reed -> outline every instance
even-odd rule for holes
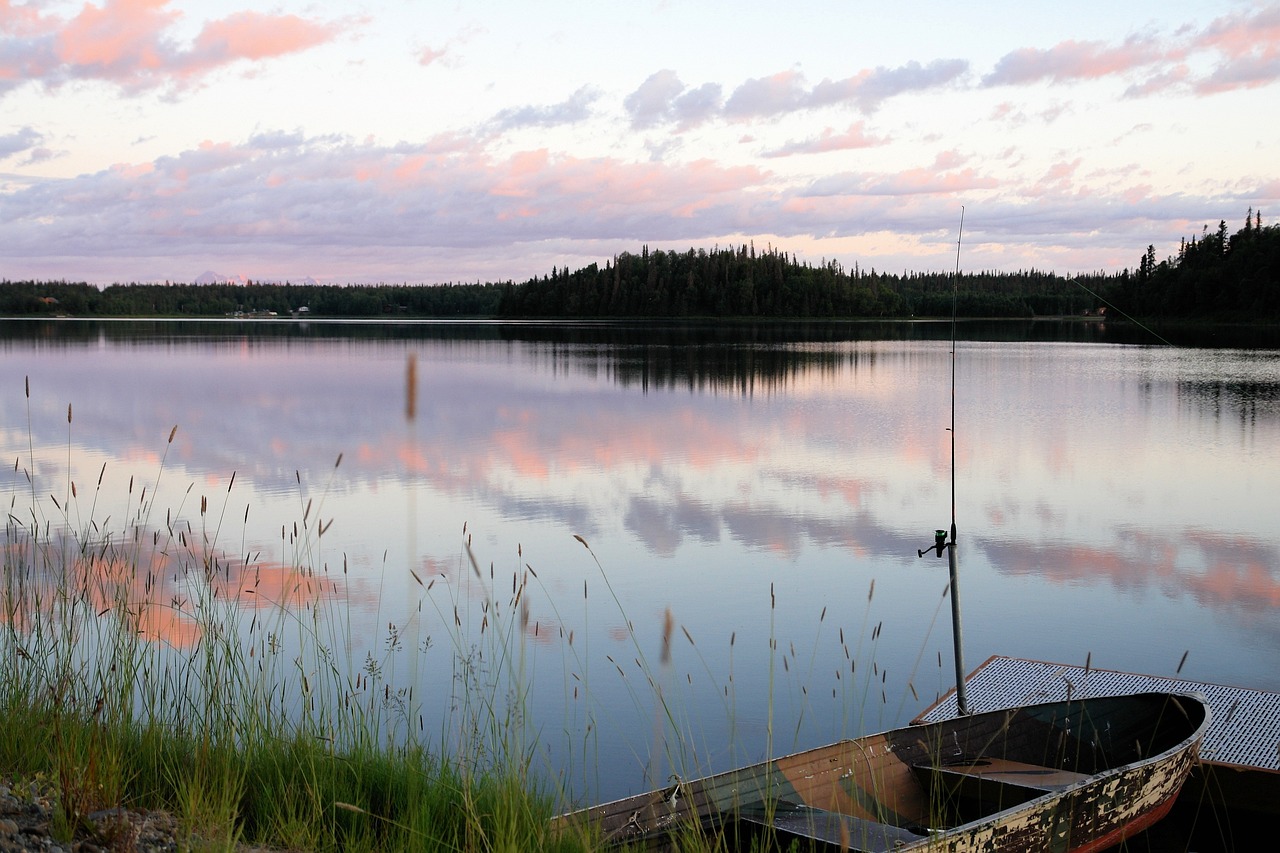
[[[280,532],[293,564],[276,566],[251,555],[233,556],[223,547],[235,474],[217,501],[185,491],[167,511],[157,501],[176,427],[150,480],[128,479],[119,520],[97,517],[106,468],[96,472],[96,486],[84,495],[72,471],[70,406],[67,455],[59,483],[45,482],[43,470],[60,468],[39,457],[32,441],[14,464],[0,579],[0,774],[34,785],[54,802],[53,832],[63,843],[82,838],[125,845],[127,838],[108,838],[117,807],[167,810],[175,816],[183,849],[233,849],[241,842],[300,850],[501,849],[581,849],[581,843],[547,836],[554,798],[530,772],[532,749],[521,713],[520,586],[510,601],[489,600],[477,638],[459,621],[451,635],[459,687],[454,738],[426,733],[412,695],[413,680],[387,676],[409,639],[391,624],[383,650],[368,650],[363,667],[349,665],[348,652],[356,643],[332,593],[345,578],[331,576],[324,562],[324,486],[313,495],[297,477],[300,518]],[[468,545],[463,550],[478,576],[482,572]],[[263,581],[270,571],[286,580],[273,585]]]
[[[737,742],[742,711],[734,667],[740,637],[727,637],[728,673],[720,673],[673,611],[638,633],[600,560],[585,539],[577,537],[599,577],[582,581],[581,610],[589,614],[597,590],[624,621],[631,662],[604,655],[610,670],[597,673],[586,620],[577,634],[562,610],[578,604],[552,595],[518,545],[510,568],[481,563],[465,525],[453,571],[428,578],[409,567],[419,615],[405,622],[388,621],[376,648],[362,648],[342,603],[349,579],[345,560],[330,570],[325,503],[343,459],[339,456],[317,489],[296,473],[297,519],[280,527],[281,561],[263,560],[244,541],[226,546],[240,511],[234,505],[236,474],[204,496],[174,484],[166,473],[175,426],[149,479],[130,477],[113,496],[106,466],[93,470],[91,488],[83,489],[72,469],[72,410],[67,408],[67,457],[56,465],[38,456],[33,440],[14,464],[0,580],[0,773],[32,782],[53,796],[59,838],[107,838],[113,830],[102,814],[120,806],[171,811],[184,849],[232,849],[244,843],[302,850],[592,850],[602,842],[588,832],[552,832],[549,819],[578,795],[600,789],[599,719],[620,709],[602,706],[595,685],[617,673],[638,717],[653,720],[645,774],[654,787],[707,774],[758,749]],[[797,745],[819,689],[816,646],[834,632],[849,668],[835,671],[830,695],[853,734],[862,733],[870,704],[884,705],[885,674],[874,658],[883,623],[872,625],[873,582],[861,618],[852,626],[831,628],[825,608],[816,618],[815,651],[806,656],[778,635],[778,593],[770,587],[767,638],[769,645],[765,690],[763,744],[768,756]],[[532,672],[528,640],[555,629],[563,658],[567,776],[547,762],[529,713]],[[424,715],[425,652],[440,646],[452,667],[449,713],[431,722]],[[679,698],[699,688],[713,694],[728,722],[729,746],[699,737],[697,714]],[[794,726],[777,733],[774,696],[792,697]],[[724,850],[730,838],[690,834],[687,849]],[[532,619],[534,596],[555,627]]]

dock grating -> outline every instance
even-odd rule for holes
[[[971,711],[978,712],[1069,699],[1146,692],[1200,693],[1207,700],[1213,716],[1201,750],[1200,761],[1245,769],[1280,772],[1280,693],[1114,671],[995,655],[966,678],[966,692]],[[934,722],[958,715],[954,690],[920,715],[915,722]]]

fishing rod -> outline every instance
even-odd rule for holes
[[[958,574],[956,508],[955,422],[956,356],[956,337],[961,244],[963,232],[964,208],[962,204],[960,225],[957,242],[956,266],[953,278],[953,291],[951,329],[951,420],[949,431],[951,435],[951,521],[949,542],[947,530],[939,529],[935,531],[934,546],[918,551],[918,559],[932,551],[939,559],[946,550],[949,560],[949,585],[952,615],[957,711],[961,715],[968,715],[972,712],[968,705],[964,676],[961,611],[958,588]]]

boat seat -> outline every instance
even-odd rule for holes
[[[1090,778],[1087,774],[1004,759],[984,758],[970,761],[935,765],[924,763],[914,765],[918,772],[939,774],[944,779],[949,778],[962,783],[969,779],[979,783],[986,781],[1049,792],[1057,792]]]
[[[770,814],[761,806],[738,809],[735,816],[741,821],[763,827],[768,827],[783,836],[815,840],[846,849],[868,853],[891,853],[906,844],[921,840],[924,836],[905,828],[784,801],[779,801]]]

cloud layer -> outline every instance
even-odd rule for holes
[[[1166,21],[1106,38],[1068,36],[1040,45],[989,45],[990,59],[909,57],[862,66],[851,53],[814,74],[762,51],[754,74],[708,80],[705,67],[655,49],[601,73],[558,60],[568,49],[540,52],[541,63],[514,73],[492,51],[498,20],[466,21],[439,33],[426,26],[415,40],[388,40],[387,8],[345,17],[232,9],[209,19],[170,0],[106,0],[61,12],[50,6],[0,0],[0,103],[11,108],[0,135],[0,275],[105,279],[189,278],[209,266],[232,266],[258,276],[316,275],[327,280],[495,280],[541,274],[549,263],[587,263],[646,242],[682,247],[760,238],[808,256],[904,269],[941,265],[960,204],[973,210],[973,263],[996,268],[1114,269],[1133,265],[1147,242],[1175,241],[1203,224],[1280,202],[1265,148],[1280,143],[1273,128],[1245,122],[1234,132],[1239,98],[1263,107],[1280,71],[1280,4],[1235,5],[1201,22]],[[114,124],[100,128],[122,155],[104,163],[94,149],[95,128],[76,126],[74,109],[88,96],[138,115],[139,132],[127,141]],[[319,105],[293,114],[240,115],[234,106],[256,86],[276,104]],[[206,102],[225,112],[196,137],[181,119]],[[1204,147],[1215,132],[1232,156],[1204,163]],[[323,98],[323,85],[389,106]],[[378,117],[372,128],[343,114]],[[368,82],[346,91],[344,75]]]

